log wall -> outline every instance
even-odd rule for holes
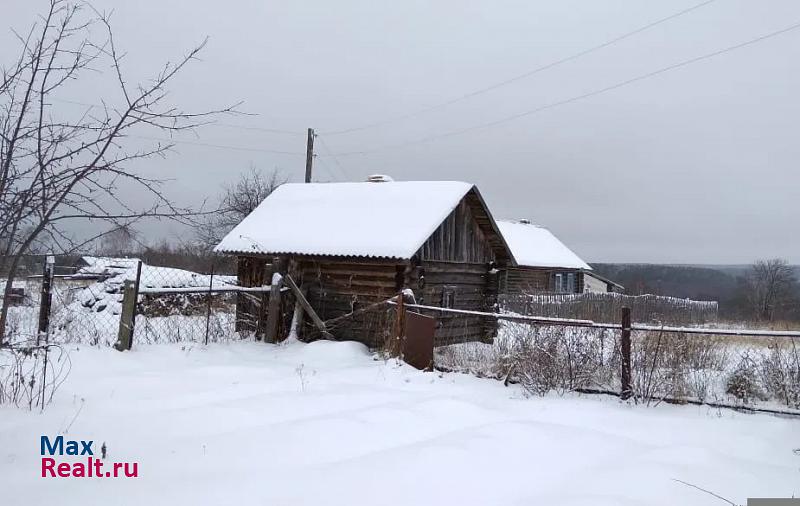
[[[495,277],[489,274],[489,263],[468,263],[436,261],[426,260],[414,268],[407,285],[413,290],[418,303],[427,305],[479,311],[492,310],[495,291],[490,289]],[[475,341],[490,342],[496,332],[496,324],[494,319],[487,319],[483,317],[422,310],[421,312],[437,318],[438,324],[435,339],[435,346]]]
[[[500,293],[508,295],[519,294],[551,293],[554,291],[553,280],[554,273],[559,272],[563,273],[572,272],[575,274],[575,293],[582,293],[584,290],[584,274],[578,270],[572,269],[556,269],[525,267],[504,268],[498,277],[500,277],[499,286]]]
[[[257,338],[261,339],[265,320],[267,296],[263,294],[251,294],[238,292],[236,296],[236,314],[235,331],[245,333],[255,333]],[[250,257],[240,256],[237,260],[237,276],[240,286],[249,287],[264,286],[271,279],[272,267],[269,261],[262,257]]]
[[[297,260],[293,278],[307,290],[307,299],[323,321],[328,320],[345,315],[367,305],[393,297],[403,285],[407,264],[364,260],[339,261],[331,260]],[[356,316],[345,319],[330,331],[337,339],[359,341],[373,348],[383,347],[389,326],[389,306],[383,306]],[[316,332],[306,325],[304,339],[312,339],[316,337]]]
[[[454,308],[485,311],[494,309],[498,292],[498,277],[492,271],[498,255],[503,263],[508,259],[508,253],[477,191],[471,191],[458,205],[409,260],[383,260],[364,257],[321,257],[299,256],[284,258],[283,263],[288,266],[288,272],[306,293],[307,300],[323,321],[343,316],[373,303],[391,298],[404,288],[412,289],[418,302],[438,306],[446,303]],[[338,339],[360,341],[374,348],[382,347],[391,329],[392,308],[387,305],[343,320],[329,330]],[[455,316],[437,312],[434,316],[440,321],[435,337],[435,345],[472,341],[490,341],[496,333],[496,320],[462,315]],[[241,257],[239,268],[239,280],[245,286],[257,286],[269,280],[271,270],[263,272],[264,260]],[[316,339],[318,331],[306,324],[301,327],[301,338]],[[287,295],[282,302],[284,321],[290,312],[293,296]],[[248,317],[256,311],[245,303],[240,303],[242,313]]]

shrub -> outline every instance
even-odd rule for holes
[[[776,340],[769,346],[769,353],[762,358],[759,365],[762,380],[766,390],[772,397],[779,400],[792,408],[800,409],[800,356],[796,343],[793,339],[789,345]]]
[[[561,393],[596,386],[599,378],[603,377],[603,365],[609,362],[603,358],[602,331],[590,329],[557,327],[527,327],[527,332],[516,336],[511,345],[510,357],[515,376],[526,390],[532,394],[543,395],[552,390]]]
[[[653,403],[657,404],[666,398],[679,399],[694,399],[704,402],[711,392],[714,380],[725,367],[728,360],[724,344],[707,336],[690,336],[677,333],[659,332],[640,333],[633,344],[632,356],[633,386],[637,399],[649,405]]]
[[[747,354],[744,354],[734,370],[731,372],[726,381],[726,393],[732,396],[744,405],[752,404],[757,400],[766,400],[766,397],[759,384],[757,363]]]

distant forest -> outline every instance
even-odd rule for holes
[[[621,264],[596,263],[591,265],[597,273],[623,285],[626,293],[631,295],[648,294],[664,295],[699,300],[719,301],[720,317],[728,319],[747,319],[750,309],[748,301],[748,286],[745,279],[750,265],[705,265]],[[785,319],[800,320],[800,307],[796,305],[780,317]],[[800,279],[800,266],[793,266],[796,279]],[[795,283],[797,300],[800,300],[800,288]]]

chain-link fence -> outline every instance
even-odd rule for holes
[[[138,343],[181,342],[218,342],[232,338],[236,332],[236,314],[237,288],[235,276],[215,274],[212,269],[207,273],[199,273],[178,269],[143,265],[138,276],[133,279],[131,288],[137,296],[133,340]]]
[[[37,335],[41,288],[41,279],[23,279],[13,280],[12,296],[4,302],[9,306],[6,323],[6,337],[11,341],[16,342],[34,340]],[[0,283],[5,284],[5,279],[1,279]]]
[[[757,410],[800,413],[800,331],[775,331],[737,328],[659,327],[632,323],[625,330],[625,324],[600,324],[587,320],[565,320],[497,314],[491,316],[500,321],[498,335],[493,344],[469,343],[437,347],[435,351],[435,365],[445,370],[458,371],[520,383],[528,393],[539,395],[552,391],[563,393],[571,391],[631,396],[635,402],[650,405],[662,403],[692,403]],[[460,318],[457,312],[443,308],[435,312],[449,312],[451,317]]]
[[[415,304],[411,297],[403,310],[436,318],[405,317],[398,325],[397,298],[357,307],[343,316],[320,322],[311,310],[304,324],[312,337],[342,338],[349,325],[373,314],[381,314],[383,324],[374,331],[401,354],[414,347],[418,365],[435,367],[517,382],[532,394],[573,391],[614,393],[648,405],[666,402],[703,404],[800,413],[800,332],[700,326],[675,327],[647,324],[633,311],[633,322],[598,322],[588,319],[564,319],[504,312],[496,313]],[[286,322],[273,322],[272,327],[301,325],[288,313],[302,314],[302,299],[271,297],[267,278],[252,287],[238,287],[236,277],[213,272],[213,268],[206,273],[143,264],[140,260],[90,257],[68,274],[59,272],[57,264],[43,264],[42,273],[15,282],[6,325],[6,342],[81,343],[129,348],[131,343],[214,342],[256,335],[269,325],[271,301],[276,303],[275,317]]]
[[[212,342],[233,338],[237,332],[235,320],[237,298],[248,297],[261,301],[261,296],[240,293],[235,276],[215,274],[212,267],[207,273],[144,264],[139,259],[90,256],[82,256],[74,265],[59,265],[51,256],[49,265],[42,259],[40,274],[31,274],[14,280],[12,295],[6,302],[8,309],[5,337],[7,342],[14,343],[42,341],[65,344],[114,345],[126,329],[134,329],[133,341],[143,343],[178,342],[186,341]]]

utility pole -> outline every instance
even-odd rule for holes
[[[305,183],[311,183],[312,173],[313,158],[314,156],[313,149],[315,133],[313,128],[308,128],[307,147],[306,160]]]

